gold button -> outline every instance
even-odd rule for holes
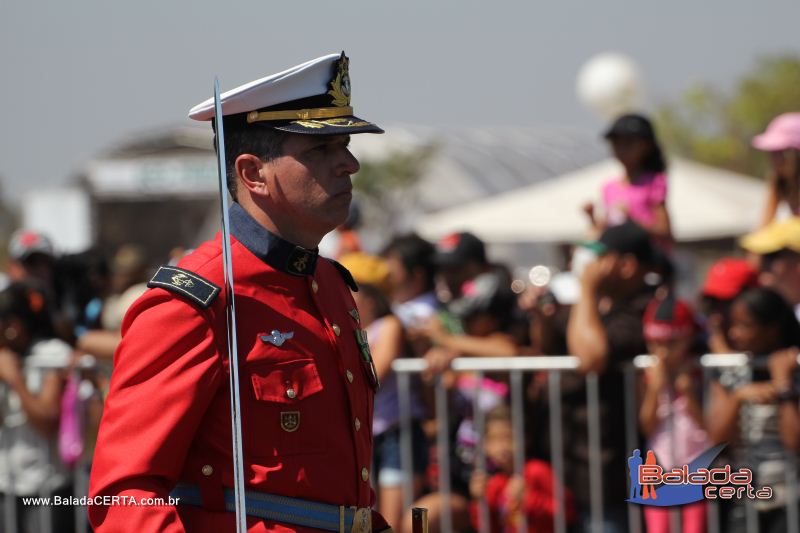
[[[341,332],[341,328],[336,324],[334,324],[333,323],[332,328],[334,332],[337,337],[340,336]]]
[[[368,481],[369,477],[369,472],[367,468],[365,466],[363,469],[362,467],[361,476],[363,481]]]
[[[292,388],[290,388],[286,390],[286,395],[289,399],[293,399],[296,398],[296,391]]]
[[[354,423],[356,431],[360,430],[361,424],[360,420],[356,416]]]
[[[346,377],[348,381],[348,382],[352,383],[354,379],[354,376],[352,372],[348,369],[347,371],[346,369]]]
[[[204,465],[201,470],[202,474],[205,476],[211,476],[213,473],[213,467],[210,465]]]
[[[311,285],[312,291],[315,293],[317,293],[319,287],[317,282],[314,280],[312,280]]]

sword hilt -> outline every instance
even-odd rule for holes
[[[413,507],[412,510],[412,533],[428,533],[428,509],[419,507]]]

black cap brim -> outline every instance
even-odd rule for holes
[[[271,126],[275,129],[292,133],[314,135],[346,135],[362,133],[372,133],[381,134],[385,131],[375,124],[354,116],[341,117],[326,119],[319,119],[297,120]]]

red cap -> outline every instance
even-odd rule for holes
[[[758,274],[756,268],[749,262],[743,259],[723,258],[712,265],[707,274],[702,293],[703,295],[724,300],[730,300],[737,297],[744,289],[758,285]]]
[[[686,302],[669,297],[665,299],[655,299],[651,301],[646,310],[643,319],[644,336],[646,341],[661,341],[687,337],[693,335],[696,329],[696,324],[692,310]]]

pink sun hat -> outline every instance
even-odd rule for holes
[[[800,112],[791,112],[782,114],[773,119],[767,127],[765,132],[754,137],[752,141],[752,145],[759,150],[768,151],[779,151],[793,148],[800,150]]]

